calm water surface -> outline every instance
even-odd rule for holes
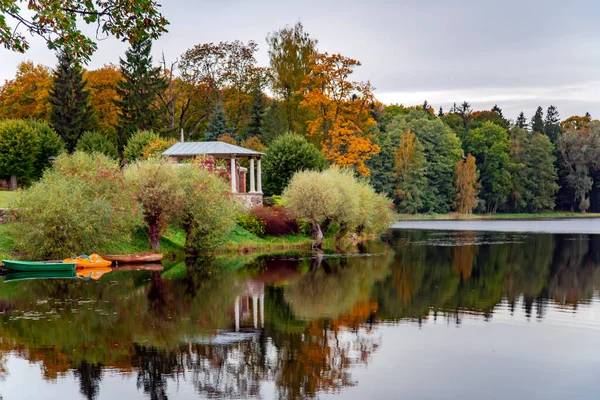
[[[385,238],[385,243],[368,244],[359,255],[336,256],[295,255],[165,263],[165,271],[112,271],[95,280],[71,279],[21,280],[13,276],[0,283],[0,393],[3,399],[197,399],[201,398],[498,399],[600,399],[600,235],[403,230],[393,230]]]

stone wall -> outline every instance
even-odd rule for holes
[[[263,204],[263,193],[235,193],[235,196],[241,201],[242,205],[245,210],[249,210],[255,207],[259,206]]]

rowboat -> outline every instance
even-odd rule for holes
[[[40,262],[23,261],[11,260],[2,260],[4,267],[8,269],[16,271],[31,272],[54,271],[75,271],[76,266],[76,262],[62,262],[58,261]]]
[[[4,276],[3,282],[11,282],[27,280],[44,279],[69,279],[77,277],[73,271],[42,271],[40,272],[11,272]]]
[[[109,261],[121,263],[145,263],[158,262],[163,259],[163,254],[159,253],[152,253],[148,254],[137,254],[115,255],[102,255],[102,258]]]
[[[63,261],[66,263],[76,263],[76,268],[104,268],[112,266],[112,261],[105,260],[97,254],[91,254],[90,256],[84,255],[80,256],[76,258],[68,258]]]

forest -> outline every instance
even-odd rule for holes
[[[150,132],[152,140],[138,144],[137,155],[159,154],[176,141],[225,141],[266,152],[268,166],[269,148],[276,139],[290,133],[304,139],[318,150],[328,164],[350,168],[378,191],[391,197],[400,213],[536,213],[555,209],[582,212],[600,210],[600,168],[600,123],[587,113],[562,119],[555,105],[540,106],[530,118],[521,113],[516,120],[507,119],[498,105],[489,110],[474,110],[467,101],[457,102],[449,110],[435,109],[426,101],[418,105],[384,104],[377,100],[372,83],[352,80],[360,61],[319,50],[319,43],[299,23],[271,32],[266,38],[270,65],[261,67],[256,60],[258,45],[255,41],[243,42],[199,43],[175,59],[152,58],[152,37],[134,41],[121,58],[96,70],[87,69],[80,59],[66,52],[57,52],[57,65],[53,68],[28,61],[20,64],[13,79],[5,81],[0,90],[0,175],[11,188],[37,180],[52,153],[80,150],[103,153],[125,163],[136,158],[128,157],[126,147],[138,132]],[[280,175],[266,171],[265,186],[269,195],[280,195],[287,182],[273,185],[268,182]],[[312,169],[312,165],[300,159],[289,169]]]

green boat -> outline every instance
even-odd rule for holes
[[[69,279],[77,277],[74,271],[43,271],[41,272],[11,272],[4,276],[4,283],[18,281],[40,279]]]
[[[61,261],[41,262],[18,261],[14,260],[2,260],[5,268],[16,271],[29,272],[56,271],[75,271],[76,267],[76,263],[66,263]]]

